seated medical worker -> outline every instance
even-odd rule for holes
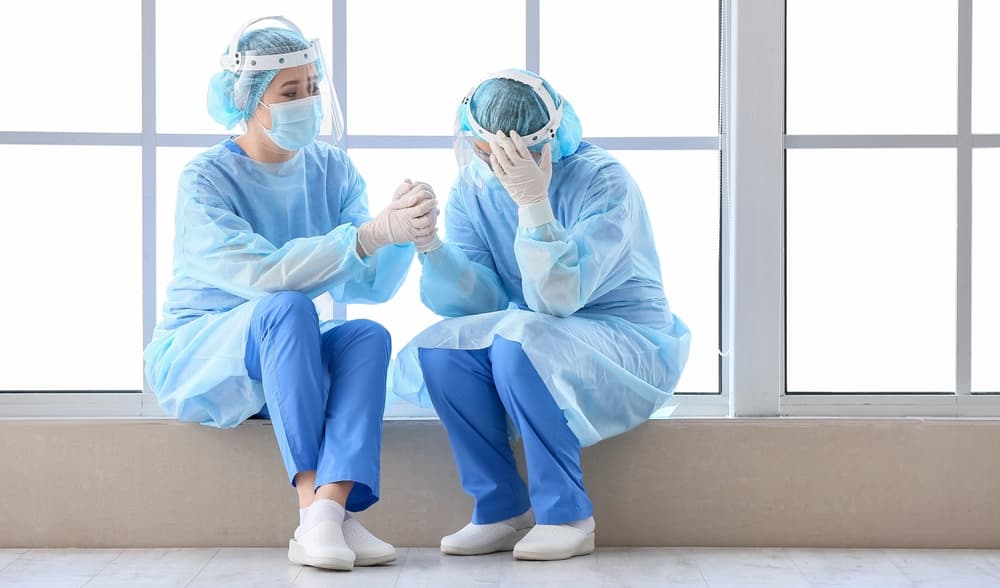
[[[390,348],[389,334],[373,321],[320,322],[313,299],[327,292],[340,303],[373,303],[388,300],[402,284],[414,253],[413,240],[434,235],[437,203],[425,184],[404,181],[390,206],[373,218],[369,216],[365,183],[344,151],[316,140],[324,121],[335,138],[342,133],[342,119],[316,41],[307,41],[295,25],[279,16],[251,21],[237,33],[222,59],[224,70],[212,77],[208,94],[208,113],[228,129],[241,122],[244,132],[197,155],[181,173],[177,200],[173,272],[160,322],[145,353],[146,375],[164,410],[180,419],[228,429],[255,415],[270,417],[289,480],[298,493],[301,520],[289,544],[289,559],[297,564],[344,570],[394,560],[394,548],[371,534],[350,513],[366,509],[378,501],[382,426]],[[252,27],[268,19],[282,26]]]
[[[449,435],[463,489],[476,500],[469,525],[440,541],[443,553],[466,555],[512,550],[515,559],[558,560],[593,552],[596,530],[592,504],[584,487],[579,449],[636,427],[669,401],[687,359],[690,335],[685,325],[672,313],[664,293],[652,229],[640,190],[622,165],[601,148],[581,141],[581,125],[571,105],[538,76],[518,69],[495,73],[473,87],[458,109],[456,146],[461,167],[445,210],[446,243],[432,235],[416,241],[422,266],[421,293],[426,306],[447,318],[419,334],[401,353],[391,375],[396,394],[420,404],[432,403]],[[524,442],[528,486],[518,474],[508,435],[508,420]]]

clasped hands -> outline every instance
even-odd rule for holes
[[[372,255],[377,249],[388,244],[415,242],[418,252],[431,252],[442,245],[437,235],[437,221],[440,213],[436,196],[428,183],[406,179],[395,191],[391,202],[379,215],[359,228],[358,239],[359,254]],[[551,144],[546,144],[540,154],[540,161],[536,162],[523,140],[514,130],[507,135],[500,131],[491,143],[491,168],[516,204],[520,207],[527,207],[547,200],[552,173]]]
[[[358,228],[358,240],[359,254],[372,255],[378,249],[386,245],[414,242],[419,252],[430,252],[442,244],[437,236],[437,220],[440,213],[436,196],[430,185],[424,182],[414,182],[407,179],[394,191],[391,203],[373,219]]]

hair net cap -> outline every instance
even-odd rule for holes
[[[262,70],[240,69],[234,72],[230,69],[225,69],[211,77],[207,97],[207,109],[213,119],[228,129],[232,128],[240,122],[249,119],[257,107],[260,99],[267,87],[278,73],[279,69]],[[309,49],[312,45],[299,32],[287,28],[267,27],[244,32],[239,38],[236,50],[242,53],[251,52],[257,55],[273,55],[303,51]],[[321,80],[325,75],[322,69],[322,63],[318,55],[316,60],[317,74]],[[229,54],[228,48],[225,55]]]
[[[476,134],[469,119],[470,114],[484,129],[491,133],[515,131],[522,136],[528,136],[544,128],[549,123],[549,111],[541,97],[533,88],[522,82],[507,78],[498,73],[480,83],[471,94],[471,99],[460,106],[458,116],[459,132]],[[542,141],[531,148],[538,150],[546,142],[554,142],[553,161],[558,161],[563,157],[573,154],[579,147],[582,137],[581,123],[570,103],[556,92],[549,83],[535,73],[522,70],[512,70],[540,81],[556,106],[561,108],[562,115],[554,140]]]

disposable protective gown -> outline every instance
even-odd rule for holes
[[[389,245],[363,260],[356,252],[357,227],[369,219],[365,183],[343,150],[318,141],[298,151],[290,161],[270,165],[252,160],[229,139],[194,158],[181,173],[176,207],[173,276],[167,292],[163,315],[144,354],[146,376],[164,410],[182,420],[229,428],[260,412],[265,400],[261,383],[249,378],[244,358],[250,321],[257,301],[270,293],[295,290],[314,298],[328,292],[340,303],[378,303],[389,299],[403,283],[414,253],[413,245]],[[338,323],[327,320],[319,326],[324,333]]]
[[[439,249],[419,256],[422,264],[421,297],[430,309],[447,318],[423,331],[399,353],[390,376],[393,393],[420,406],[431,407],[418,358],[418,349],[485,349],[499,336],[520,344],[583,446],[624,432],[646,421],[654,411],[668,405],[689,353],[690,333],[684,323],[672,313],[664,291],[650,220],[638,187],[622,165],[601,148],[581,142],[580,148],[554,165],[549,194],[555,221],[531,229],[519,225],[517,206],[502,188],[476,177],[474,166],[464,168],[452,189],[446,211],[446,244]]]

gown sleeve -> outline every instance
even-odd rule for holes
[[[559,317],[570,316],[595,299],[616,288],[632,277],[635,273],[631,258],[631,236],[635,234],[642,219],[641,200],[637,187],[620,163],[600,168],[586,187],[581,210],[567,228],[554,219],[539,226],[527,227],[522,213],[514,244],[515,255],[521,274],[524,299],[530,309]]]
[[[464,207],[458,182],[452,189],[446,211],[446,242],[438,249],[419,256],[422,266],[420,285],[421,299],[430,310],[442,316],[453,317],[492,312],[506,309],[509,305],[509,298],[496,271],[493,257],[487,245],[476,232]]]
[[[334,300],[343,303],[363,303],[373,304],[388,301],[399,289],[405,280],[415,252],[415,245],[410,244],[390,244],[379,249],[374,255],[364,258],[363,268],[345,281],[332,288],[330,293]],[[345,155],[347,192],[342,199],[340,220],[349,222],[356,228],[371,219],[368,207],[368,199],[365,181]]]
[[[238,215],[214,185],[195,169],[188,169],[181,175],[180,194],[176,220],[180,228],[178,253],[183,259],[193,277],[212,286],[249,300],[280,291],[299,291],[312,298],[360,280],[374,283],[379,257],[362,259],[356,253],[357,228],[350,222],[339,225],[324,235],[292,239],[279,248],[254,230],[249,223]]]

